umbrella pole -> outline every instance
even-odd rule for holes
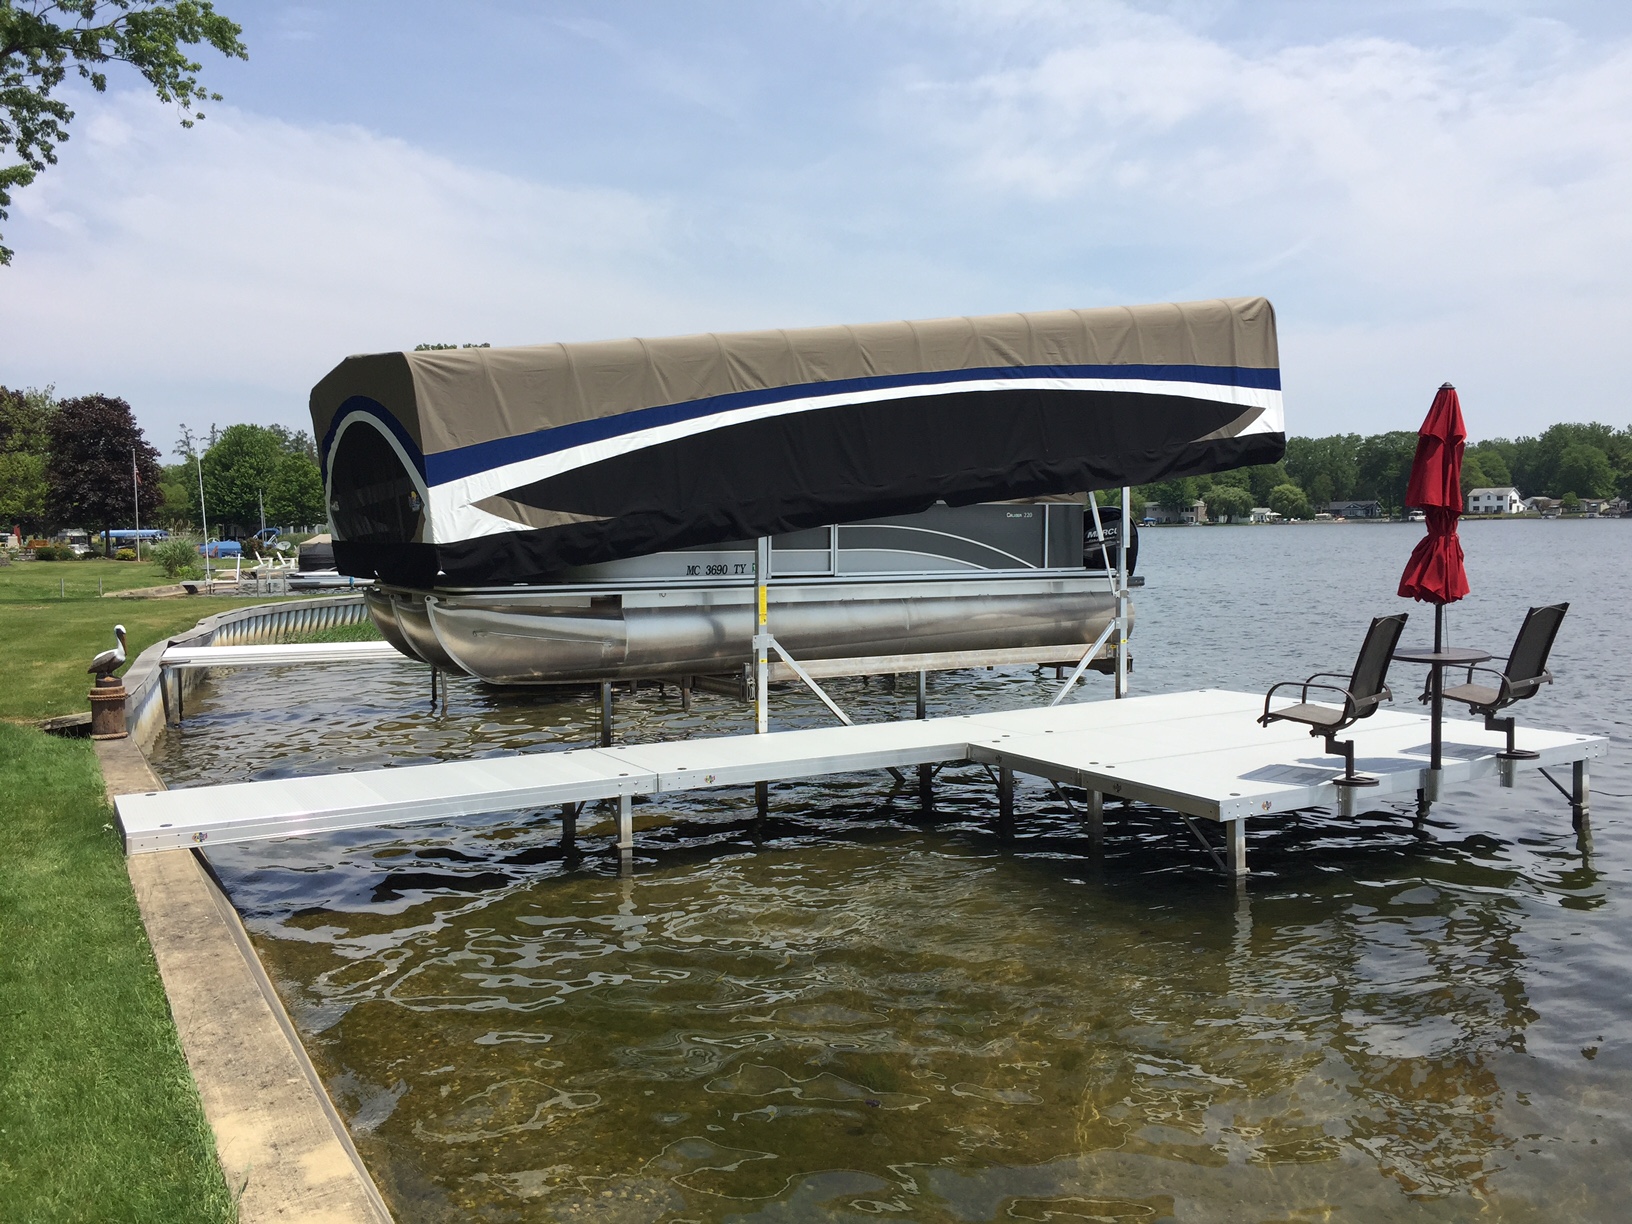
[[[1442,749],[1442,692],[1443,664],[1436,661],[1431,667],[1431,769],[1437,772],[1441,769]],[[1434,643],[1434,652],[1436,656],[1441,653],[1443,645],[1443,604],[1436,604]]]

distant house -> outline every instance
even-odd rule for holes
[[[1197,499],[1192,504],[1189,510],[1185,511],[1182,516],[1184,522],[1194,524],[1205,524],[1207,520],[1207,508],[1204,500]]]
[[[1509,486],[1477,487],[1470,490],[1465,500],[1465,512],[1469,514],[1480,514],[1501,515],[1523,513],[1527,504],[1516,488]]]
[[[1283,521],[1283,516],[1269,507],[1253,507],[1250,512],[1250,523],[1271,523]]]
[[[1557,514],[1561,506],[1561,500],[1538,495],[1525,499],[1522,504],[1525,510],[1531,511],[1542,515]]]
[[[1156,524],[1175,523],[1185,521],[1184,513],[1164,507],[1153,501],[1146,504],[1143,522]]]
[[[1348,500],[1346,501],[1332,501],[1329,505],[1329,513],[1335,517],[1373,519],[1382,517],[1382,510],[1379,500]]]

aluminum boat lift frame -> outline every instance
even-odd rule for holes
[[[565,842],[575,839],[578,813],[586,802],[617,801],[615,846],[627,863],[634,849],[633,798],[754,783],[759,813],[766,813],[771,782],[885,769],[904,782],[902,770],[918,767],[921,798],[930,805],[933,766],[964,761],[988,767],[997,781],[999,836],[1015,836],[1014,776],[1019,773],[1082,789],[1087,799],[1080,813],[1092,849],[1102,847],[1105,798],[1147,803],[1176,812],[1224,872],[1247,875],[1246,820],[1312,807],[1353,805],[1354,790],[1334,785],[1344,762],[1322,754],[1296,725],[1258,726],[1259,695],[1211,689],[1127,699],[1128,576],[1123,555],[1116,568],[1117,614],[1045,708],[928,719],[921,670],[917,720],[855,726],[806,669],[779,648],[767,616],[768,540],[760,540],[757,552],[755,662],[756,734],[641,745],[612,746],[119,796],[115,802],[127,854],[311,834],[347,829],[560,807]],[[1389,708],[1353,729],[1360,766],[1380,780],[1370,797],[1415,792],[1419,818],[1445,785],[1495,776],[1511,786],[1515,763],[1498,759],[1506,740],[1477,722],[1446,721],[1450,759],[1439,772],[1430,769],[1429,718]],[[1569,800],[1577,828],[1584,828],[1590,801],[1588,763],[1608,752],[1605,738],[1526,728],[1525,743],[1539,754],[1532,762]],[[767,728],[772,653],[820,698],[843,726],[772,733]],[[1112,634],[1117,638],[1114,701],[1061,704]],[[284,661],[297,647],[195,649],[169,661],[174,668]],[[335,661],[381,656],[379,643],[315,647]],[[1220,856],[1197,820],[1223,825],[1225,856]],[[1571,788],[1563,788],[1546,769],[1572,767]],[[1123,539],[1127,538],[1128,497],[1123,491]]]

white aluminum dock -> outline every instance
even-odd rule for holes
[[[1139,801],[1225,825],[1229,872],[1246,873],[1245,820],[1311,807],[1340,805],[1342,762],[1295,724],[1257,725],[1262,696],[1223,690],[1204,690],[984,714],[528,754],[118,796],[115,803],[127,854],[560,806],[567,812],[587,801],[619,800],[617,847],[633,849],[632,796],[968,761],[991,767],[998,779],[998,831],[1012,836],[1014,774],[1039,777],[1087,791],[1087,832],[1097,846],[1104,796]],[[1386,707],[1344,733],[1356,742],[1357,769],[1379,780],[1359,797],[1438,794],[1440,787],[1497,777],[1502,736],[1473,721],[1444,720],[1443,770],[1429,778],[1429,717]],[[1607,753],[1607,739],[1520,726],[1519,745],[1540,754],[1518,767],[1573,768],[1570,801],[1579,822],[1588,808],[1587,762]]]
[[[240,667],[305,665],[315,663],[354,662],[413,662],[387,642],[371,640],[356,642],[312,643],[186,647],[171,646],[165,649],[160,659],[160,668],[168,670],[210,669]]]

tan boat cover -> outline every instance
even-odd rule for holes
[[[562,566],[917,509],[939,500],[961,502],[1065,493],[1266,461],[1285,448],[1274,312],[1264,297],[651,339],[360,355],[347,358],[313,389],[310,408],[330,496],[340,567],[392,568],[406,545],[434,546],[414,564],[475,581],[515,572],[532,581]]]

